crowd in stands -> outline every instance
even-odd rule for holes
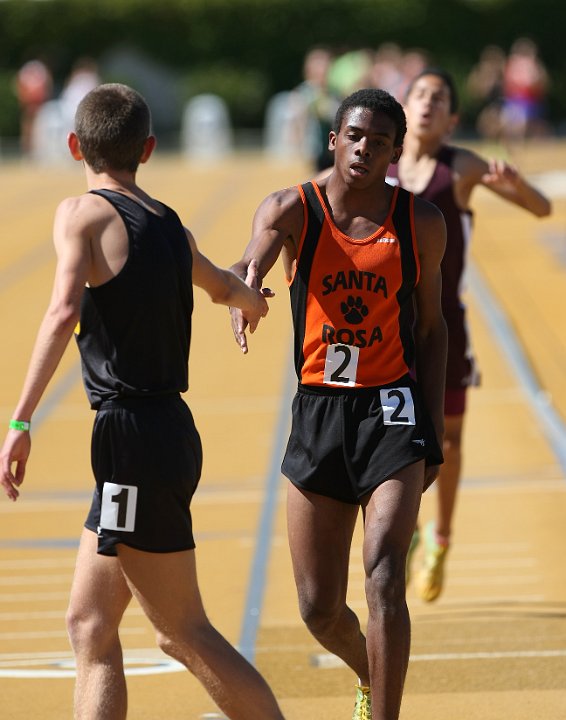
[[[304,58],[302,80],[291,92],[282,93],[276,114],[281,117],[286,113],[290,130],[278,143],[285,145],[284,152],[307,153],[317,169],[326,168],[331,160],[327,147],[328,134],[337,108],[343,98],[361,87],[377,87],[387,90],[403,103],[409,83],[425,68],[436,64],[427,50],[416,48],[404,49],[394,42],[385,42],[375,50],[366,48],[339,52],[323,46],[310,48]],[[550,80],[536,43],[524,36],[514,42],[507,53],[498,45],[489,45],[484,48],[460,90],[465,104],[473,115],[473,131],[481,138],[499,142],[512,142],[551,134],[547,120],[546,103]],[[43,106],[55,100],[66,127],[71,125],[75,107],[82,96],[101,81],[96,64],[91,58],[82,58],[77,61],[60,92],[55,94],[53,78],[46,63],[37,57],[25,63],[17,74],[15,86],[21,109],[20,145],[24,155],[34,156],[34,128]],[[269,112],[266,116],[266,126],[270,123]]]
[[[303,68],[303,80],[294,90],[294,97],[299,100],[306,112],[305,133],[307,146],[317,169],[328,166],[326,139],[340,100],[361,87],[378,87],[386,90],[403,103],[410,81],[427,67],[436,64],[427,51],[419,48],[403,49],[396,43],[386,42],[375,50],[365,49],[337,53],[326,47],[314,47],[306,53]],[[461,90],[468,104],[474,108],[475,130],[480,138],[507,142],[548,135],[550,131],[546,118],[545,104],[549,86],[549,75],[539,55],[537,45],[529,38],[518,38],[507,53],[497,45],[489,45],[484,48]]]

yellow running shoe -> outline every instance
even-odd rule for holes
[[[409,584],[411,579],[411,566],[414,553],[420,541],[420,536],[419,527],[415,528],[415,529],[411,539],[406,559],[405,577],[406,583],[407,588]]]
[[[371,720],[372,716],[371,703],[371,697],[370,688],[366,686],[357,685],[356,686],[356,697],[354,710],[352,720]]]
[[[449,545],[440,545],[437,541],[434,521],[426,525],[424,536],[425,546],[425,554],[423,566],[417,577],[416,584],[419,597],[426,602],[431,602],[438,598],[443,588],[444,572],[444,563],[449,549]]]

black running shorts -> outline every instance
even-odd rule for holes
[[[414,382],[407,376],[395,382],[381,387],[353,389],[341,388],[324,388],[300,385],[293,401],[292,410],[292,428],[281,470],[297,487],[347,503],[358,504],[363,496],[404,467],[424,459],[427,465],[443,463],[443,457],[432,423],[424,407]]]
[[[104,555],[116,555],[116,544],[121,543],[143,551],[165,553],[195,548],[189,504],[199,481],[202,464],[202,445],[189,408],[179,395],[161,398],[137,398],[103,402],[96,415],[92,435],[91,458],[96,484],[91,508],[84,526],[98,534],[98,553]]]

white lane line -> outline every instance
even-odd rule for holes
[[[566,423],[553,405],[547,392],[542,388],[517,335],[503,308],[473,262],[468,265],[468,280],[470,289],[481,311],[494,339],[502,350],[525,393],[539,425],[564,473],[566,474]]]
[[[0,506],[0,514],[8,514],[21,516],[30,513],[47,513],[52,510],[59,512],[75,512],[79,510],[83,510],[88,504],[91,498],[85,496],[84,500],[79,501],[74,499],[66,500],[28,500],[24,503],[9,504],[5,503]],[[78,538],[76,544],[78,547]]]
[[[462,598],[452,598],[446,599],[436,604],[435,608],[445,611],[449,611],[453,606],[459,606],[476,609],[479,604],[483,608],[495,605],[510,605],[515,608],[536,603],[541,603],[547,600],[546,596],[542,594],[527,594],[515,593],[517,594],[504,596],[500,595],[468,595]],[[420,602],[417,604],[413,597],[409,596],[408,600],[411,604],[411,614],[413,618],[426,616],[423,614],[419,614],[419,608],[427,607],[424,603]],[[367,602],[363,600],[348,599],[348,605],[354,610],[367,610]],[[475,622],[493,622],[493,617],[488,618],[476,618]],[[458,621],[458,618],[451,618],[448,621]],[[468,618],[462,618],[461,622],[468,621]],[[516,622],[516,616],[511,619]]]
[[[487,660],[531,659],[550,658],[561,658],[566,657],[566,649],[554,649],[556,650],[510,651],[447,653],[412,654],[410,657],[410,662],[433,662]],[[322,669],[331,669],[345,666],[344,662],[335,655],[325,653],[312,655],[310,661],[312,666]]]
[[[486,568],[493,569],[507,569],[532,568],[538,565],[537,561],[533,557],[523,558],[499,558],[468,559],[463,559],[451,558],[449,562],[451,571],[459,569],[467,571],[471,569],[482,569]]]
[[[35,679],[40,678],[61,679],[75,677],[76,671],[75,660],[70,652],[56,652],[33,653],[14,653],[0,654],[0,677],[7,678],[28,678]],[[125,672],[126,676],[159,674],[185,671],[186,669],[182,664],[153,649],[125,651],[124,656]],[[41,665],[50,667],[37,668]]]
[[[476,553],[480,554],[487,553],[499,554],[504,553],[518,553],[522,554],[531,550],[533,544],[525,542],[512,542],[472,543],[467,543],[463,542],[457,544],[458,553]]]
[[[461,577],[455,576],[450,578],[450,585],[469,586],[479,586],[518,585],[528,585],[539,584],[543,582],[543,578],[537,575],[494,575],[492,576],[483,575],[474,577],[474,576]]]
[[[20,620],[60,619],[65,617],[66,611],[62,609],[60,610],[36,611],[25,612],[27,611],[9,612],[0,612],[0,622]],[[133,608],[128,608],[124,616],[125,618],[133,616],[145,616],[142,609],[138,607],[131,607]]]
[[[30,640],[52,638],[68,638],[66,631],[62,631],[55,630],[53,631],[38,631],[16,632],[10,632],[0,633],[0,640]],[[144,628],[120,628],[120,635],[136,635],[143,634],[148,631]]]
[[[48,585],[60,583],[70,584],[72,580],[72,574],[68,574],[64,575],[41,575],[19,576],[9,576],[0,578],[0,588],[3,586],[13,586],[38,585]]]
[[[23,602],[41,602],[59,600],[67,600],[69,596],[68,590],[67,592],[59,592],[39,593],[35,592],[29,593],[12,593],[8,594],[4,593],[0,594],[0,603]]]
[[[429,661],[444,661],[504,659],[517,659],[526,658],[530,659],[537,658],[555,658],[566,657],[566,649],[557,649],[555,650],[511,651],[487,652],[444,653],[411,655],[410,660],[414,662]]]
[[[67,567],[74,567],[76,561],[74,552],[72,557],[63,558],[49,557],[45,558],[23,559],[25,558],[0,560],[0,570],[18,569],[39,569]]]

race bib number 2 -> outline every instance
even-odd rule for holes
[[[104,529],[128,532],[133,532],[135,527],[135,523],[138,487],[134,486],[122,485],[114,483],[105,482],[103,486],[103,491],[101,509],[100,527]]]
[[[324,383],[327,384],[348,387],[355,387],[359,355],[359,348],[353,346],[341,344],[335,344],[333,345],[328,345],[327,349],[324,372]]]
[[[395,425],[399,424],[406,425],[415,425],[415,413],[413,400],[410,388],[406,387],[399,387],[397,388],[384,388],[380,390],[380,398],[383,411],[383,419],[384,425]]]

